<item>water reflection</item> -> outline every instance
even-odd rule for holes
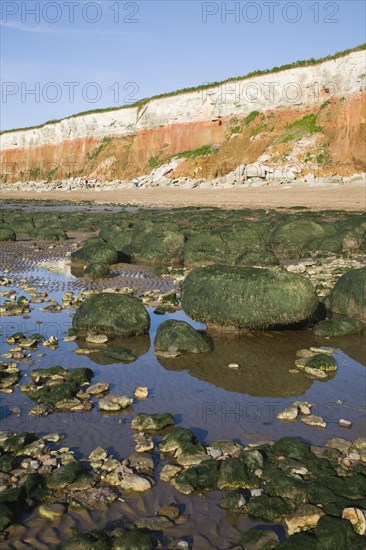
[[[213,336],[214,351],[210,353],[181,355],[175,358],[168,358],[158,357],[160,364],[166,369],[176,371],[187,371],[193,376],[229,391],[243,393],[256,397],[291,397],[302,395],[311,387],[313,380],[301,372],[297,374],[288,373],[290,369],[294,369],[296,351],[302,347],[309,347],[316,344],[312,333],[305,331],[287,331],[280,334],[264,334],[245,336],[238,338],[227,336]],[[241,368],[233,370],[227,367],[228,363],[238,363]]]

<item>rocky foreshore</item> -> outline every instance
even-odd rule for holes
[[[97,191],[112,191],[120,189],[143,189],[159,187],[171,187],[183,189],[191,189],[196,188],[201,189],[220,188],[225,189],[235,187],[247,188],[288,186],[295,187],[299,186],[312,187],[337,186],[351,184],[366,184],[366,173],[361,173],[350,176],[335,175],[329,176],[318,176],[315,170],[304,175],[301,168],[292,165],[280,166],[269,166],[261,162],[238,166],[234,171],[211,180],[207,180],[202,178],[174,177],[173,173],[178,163],[173,159],[172,163],[163,165],[154,170],[150,174],[138,177],[129,181],[117,179],[110,181],[101,181],[93,178],[89,179],[84,177],[73,177],[68,179],[51,181],[46,180],[40,181],[26,181],[4,184],[2,186],[2,193],[17,191],[25,192],[70,191],[90,190]]]

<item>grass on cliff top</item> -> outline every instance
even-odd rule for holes
[[[39,125],[2,131],[0,135],[20,131],[39,129],[49,125],[56,124],[64,120],[94,114],[116,111],[129,108],[138,108],[139,111],[151,101],[157,99],[179,95],[196,91],[203,90],[222,85],[228,82],[243,80],[254,77],[283,71],[300,67],[314,66],[324,62],[334,60],[354,52],[359,51],[366,50],[366,43],[317,59],[311,58],[307,60],[299,60],[295,62],[274,67],[270,69],[258,70],[250,72],[243,76],[232,77],[222,81],[214,82],[186,88],[153,96],[142,99],[134,103],[117,107],[102,108],[86,111],[71,115],[62,119],[57,119],[48,121]]]

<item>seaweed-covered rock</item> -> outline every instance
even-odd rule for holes
[[[318,238],[323,236],[325,232],[322,226],[314,221],[306,220],[295,220],[290,222],[281,223],[275,228],[271,235],[270,240],[273,252],[275,253],[277,257],[288,258],[298,258],[302,256],[307,243],[312,239]]]
[[[162,441],[160,444],[160,451],[164,453],[171,453],[180,465],[188,466],[202,462],[202,460],[208,459],[205,449],[197,440],[193,433],[189,430],[181,427],[175,427]]]
[[[276,522],[293,511],[293,507],[286,501],[282,498],[277,496],[269,496],[265,494],[251,499],[247,506],[248,515],[256,519],[259,519],[270,522]]]
[[[319,353],[310,358],[306,360],[306,367],[313,369],[319,369],[326,372],[331,372],[337,370],[337,363],[335,359],[329,354]]]
[[[255,529],[251,529],[243,535],[239,543],[244,550],[272,550],[279,547],[279,540],[278,536],[274,531],[270,529],[266,530]]]
[[[30,235],[34,240],[51,241],[61,241],[68,240],[67,234],[62,228],[58,227],[47,226],[45,227],[39,227],[33,230]]]
[[[153,543],[149,535],[136,529],[131,531],[130,531],[122,536],[114,539],[112,543],[112,550],[152,550],[154,547]]]
[[[352,334],[358,334],[364,331],[364,324],[358,319],[347,317],[340,317],[320,321],[313,327],[313,331],[317,336],[329,338],[342,336]]]
[[[264,269],[216,266],[204,268],[199,268],[192,271],[182,285],[182,306],[185,312],[195,320],[225,327],[233,327],[237,329],[259,329],[281,325],[287,325],[303,321],[310,318],[314,313],[317,307],[317,299],[314,287],[311,282],[301,276],[283,271],[275,271]]]
[[[19,454],[23,450],[25,446],[37,440],[37,436],[33,433],[29,432],[24,432],[22,433],[11,433],[3,438],[0,444],[2,448],[5,453]]]
[[[217,487],[217,483],[219,479],[219,465],[217,461],[209,460],[195,466],[187,468],[187,469],[179,473],[173,480],[173,484],[176,489],[183,494],[190,494],[195,491],[201,491],[207,489],[214,489]]]
[[[89,383],[93,375],[93,371],[88,368],[67,369],[58,366],[42,369],[34,369],[31,373],[31,382],[22,386],[22,391],[26,393],[34,401],[40,404],[49,404],[60,408],[63,403],[74,398],[82,385]]]
[[[140,301],[136,298],[131,296],[118,294],[101,293],[88,298],[78,309],[73,319],[73,328],[81,332],[87,331],[91,329],[95,329],[106,334],[116,334],[122,336],[129,336],[143,334],[148,332],[150,327],[150,318],[148,312]]]
[[[315,534],[317,538],[317,549],[322,550],[326,550],[330,549],[335,550],[343,550],[347,549],[358,550],[363,550],[365,546],[365,538],[355,533],[350,522],[344,519],[331,517],[332,516],[325,515],[319,520],[315,529]]]
[[[133,257],[135,261],[140,261],[144,263],[159,264],[181,265],[183,261],[184,235],[182,232],[159,229],[155,229],[146,235],[142,242],[138,252],[133,253]]]
[[[15,231],[11,228],[3,225],[0,225],[0,241],[15,241],[16,239],[16,235]]]
[[[94,263],[89,263],[84,271],[84,275],[89,278],[93,280],[95,280],[109,278],[111,273],[110,270],[106,264]]]
[[[78,534],[73,536],[59,546],[60,550],[111,550],[111,543],[109,538],[106,534],[101,531],[83,534]]]
[[[118,254],[116,248],[99,238],[92,238],[85,241],[82,248],[77,250],[72,253],[71,258],[73,262],[80,262],[102,264],[110,265],[118,263]]]
[[[211,348],[207,340],[187,322],[170,319],[159,325],[156,334],[154,343],[155,347],[158,351],[199,353],[211,351]]]
[[[4,504],[0,504],[0,532],[7,528],[12,522],[13,520],[13,512]]]
[[[139,413],[132,421],[131,425],[133,429],[140,431],[156,431],[161,430],[168,426],[174,426],[175,422],[173,415],[169,413],[159,413],[155,414]]]
[[[249,471],[244,462],[237,458],[229,458],[221,462],[220,467],[220,473],[217,485],[219,489],[230,490],[241,488],[245,488],[250,489],[259,487],[259,479],[254,474]]]
[[[330,294],[326,300],[326,305],[333,314],[339,314],[354,317],[352,316],[366,318],[366,267],[359,269],[352,269],[342,276],[338,280]]]
[[[80,463],[76,461],[72,461],[54,470],[51,475],[47,480],[47,485],[49,489],[54,490],[61,490],[71,485],[87,475],[83,467]]]

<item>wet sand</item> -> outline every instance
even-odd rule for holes
[[[246,208],[289,208],[297,206],[302,206],[316,210],[332,210],[363,211],[366,206],[366,185],[359,184],[334,185],[318,187],[298,186],[294,187],[284,186],[257,188],[237,188],[225,189],[221,188],[203,189],[181,189],[173,187],[164,187],[145,189],[123,189],[111,191],[78,190],[67,192],[57,190],[45,192],[39,191],[35,193],[13,191],[5,192],[5,185],[2,190],[2,198],[9,200],[33,200],[70,201],[74,202],[89,201],[94,203],[117,204],[131,204],[141,206],[175,207],[194,206],[210,206],[239,209]]]

